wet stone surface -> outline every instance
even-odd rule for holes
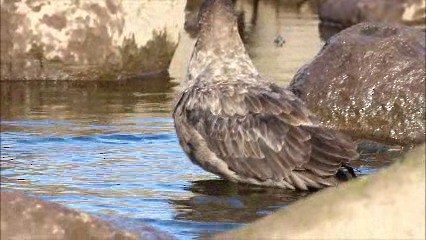
[[[24,195],[14,192],[5,192],[1,191],[1,238],[4,239],[130,239],[137,239],[137,235],[132,233],[113,229],[110,225],[94,217],[87,214],[68,209],[58,204],[44,201],[38,199],[26,197]]]
[[[409,27],[362,23],[345,30],[329,40],[311,63],[302,67],[295,76],[290,85],[293,91],[306,102],[309,108],[318,115],[323,122],[329,127],[341,130],[351,135],[355,138],[368,139],[391,144],[408,145],[424,142],[425,100],[425,33]]]
[[[108,222],[92,215],[74,210],[53,202],[27,196],[18,191],[2,191],[0,199],[1,201],[1,239],[8,239],[88,239],[110,239],[131,240],[135,239],[152,240],[172,240],[176,239],[172,235],[145,224],[139,224],[131,229],[125,226],[119,226],[119,224],[113,224],[113,220]]]

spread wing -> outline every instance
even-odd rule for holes
[[[184,118],[189,127],[194,128],[203,138],[209,149],[227,164],[228,168],[244,178],[251,178],[260,181],[271,181],[282,182],[290,187],[295,186],[302,189],[309,187],[321,188],[325,185],[333,185],[324,178],[334,175],[342,165],[357,157],[356,148],[351,142],[332,132],[325,131],[314,121],[310,113],[301,101],[291,93],[273,84],[266,86],[238,85],[238,86],[222,84],[210,88],[198,87],[194,86],[187,91],[181,99],[182,110],[174,113],[181,115],[176,117]]]

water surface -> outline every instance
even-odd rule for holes
[[[149,224],[169,232],[182,239],[195,238],[230,229],[252,221],[307,195],[306,193],[233,184],[222,180],[192,164],[182,152],[174,131],[171,113],[174,94],[171,81],[152,79],[141,82],[133,81],[125,84],[112,82],[90,82],[86,83],[66,82],[1,82],[2,92],[1,147],[1,190],[14,189],[64,204],[69,207],[92,213],[135,231],[142,224]],[[364,158],[357,164],[363,174],[370,173],[389,163],[389,159]],[[163,88],[156,88],[158,82]]]
[[[151,79],[144,81],[133,81],[124,83],[108,82],[56,82],[52,81],[34,82],[1,82],[2,95],[1,144],[1,178],[2,190],[14,189],[19,190],[112,220],[135,228],[142,223],[148,223],[170,232],[183,239],[204,235],[217,231],[230,229],[264,215],[306,194],[264,189],[241,186],[223,181],[199,168],[188,161],[180,147],[174,131],[171,112],[174,93],[172,89],[173,84],[168,79]]]

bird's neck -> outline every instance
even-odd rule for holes
[[[191,59],[188,68],[187,77],[188,83],[200,81],[206,83],[214,83],[226,81],[236,81],[244,75],[257,73],[246,51],[238,31],[237,19],[234,13],[231,0],[205,0],[201,8],[199,18],[199,23],[200,29]]]
[[[237,81],[245,75],[249,75],[258,74],[258,73],[246,51],[242,42],[239,37],[223,39],[223,38],[219,41],[212,41],[206,37],[214,37],[212,36],[204,36],[200,35],[197,41],[188,67],[187,78],[189,84],[194,83],[200,75],[203,77],[203,81],[212,83],[226,81]]]

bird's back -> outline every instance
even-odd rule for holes
[[[337,182],[335,176],[343,168],[349,166],[349,162],[358,157],[355,144],[341,134],[324,128],[315,120],[310,112],[298,98],[288,91],[270,83],[266,85],[252,84],[248,82],[241,81],[228,84],[208,85],[196,84],[184,92],[174,114],[175,123],[181,145],[193,161],[205,169],[233,181],[250,183],[262,185],[304,189],[311,188],[320,188],[333,185]]]

